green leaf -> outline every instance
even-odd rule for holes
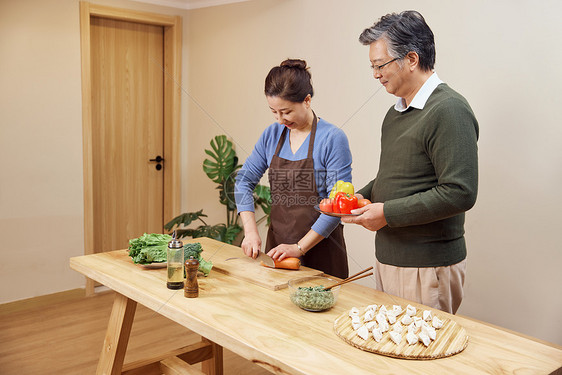
[[[184,213],[172,219],[171,221],[164,225],[164,228],[169,231],[175,226],[179,226],[181,225],[186,226],[190,225],[193,221],[197,220],[201,217],[207,217],[207,215],[203,214],[203,209],[196,212],[192,212]]]
[[[263,211],[268,217],[268,224],[270,223],[269,219],[269,215],[271,211],[271,197],[270,188],[266,186],[262,185],[257,185],[254,191],[254,195],[255,205],[260,207]]]
[[[270,189],[268,186],[261,185],[257,185],[254,190],[254,192],[258,199],[262,200],[269,201],[271,196]]]
[[[238,226],[240,225],[235,224],[227,228],[224,237],[224,242],[229,243],[227,244],[232,244],[236,238],[238,234],[242,231],[242,227]]]
[[[175,231],[178,239],[186,237],[192,237],[193,231],[193,229],[179,229]]]
[[[216,183],[223,183],[235,168],[237,163],[236,154],[232,147],[232,142],[227,139],[225,135],[218,135],[210,143],[212,150],[205,150],[205,153],[210,156],[213,160],[205,159],[203,163],[203,169],[207,176]]]
[[[223,186],[223,190],[221,193],[221,203],[226,205],[228,210],[232,211],[236,209],[236,205],[234,192],[235,188],[235,179],[236,173],[232,173],[230,177],[226,180]]]
[[[193,230],[192,236],[193,238],[206,237],[214,239],[223,242],[224,236],[226,232],[226,225],[221,223],[213,226],[208,225],[200,226]]]
[[[226,230],[227,230],[226,225],[221,223],[213,226],[210,228],[209,237],[219,241],[224,242]]]

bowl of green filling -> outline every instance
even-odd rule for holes
[[[315,312],[327,310],[335,305],[340,286],[333,288],[330,290],[325,290],[326,287],[336,284],[339,280],[323,276],[312,276],[288,280],[288,286],[290,293],[290,298],[293,303],[300,308],[307,311],[311,311]]]

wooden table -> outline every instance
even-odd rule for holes
[[[196,349],[179,357],[190,363],[203,359],[203,371],[210,374],[222,374],[222,346],[276,374],[395,374],[399,373],[418,374],[441,374],[445,373],[464,374],[545,374],[558,373],[562,365],[562,348],[487,324],[463,317],[442,313],[465,328],[470,339],[465,350],[451,357],[432,360],[414,360],[396,359],[362,351],[345,343],[333,332],[333,324],[336,317],[352,307],[373,304],[396,304],[421,306],[360,285],[349,283],[341,289],[336,306],[327,312],[312,313],[300,309],[290,302],[287,289],[271,290],[234,276],[213,270],[208,277],[199,277],[200,297],[188,299],[183,296],[183,290],[173,291],[166,288],[165,269],[146,270],[132,263],[125,250],[75,257],[70,260],[71,268],[117,292],[116,298],[98,368],[98,373],[120,374],[136,303],[140,303],[197,333],[204,338],[200,345],[192,348],[184,348],[178,353]],[[216,257],[221,252],[242,250],[207,238],[197,239],[205,248],[204,257]],[[148,374],[152,367],[157,374],[156,365],[148,360],[140,370],[129,370],[128,374],[139,373]]]

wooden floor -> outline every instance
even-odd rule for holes
[[[30,303],[0,305],[0,375],[17,375],[52,374],[61,375],[94,374],[101,349],[115,293],[106,292],[92,297],[74,297],[66,301],[56,300],[39,304]],[[133,362],[162,352],[171,350],[200,341],[200,337],[183,327],[138,304],[125,362]],[[270,374],[266,370],[229,351],[224,350],[224,373],[228,375],[240,374],[249,375]]]

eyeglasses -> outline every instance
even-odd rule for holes
[[[382,69],[383,68],[387,65],[395,61],[401,59],[399,58],[395,58],[383,64],[379,65],[371,64],[371,69],[372,67],[373,72],[376,72],[380,73]]]

